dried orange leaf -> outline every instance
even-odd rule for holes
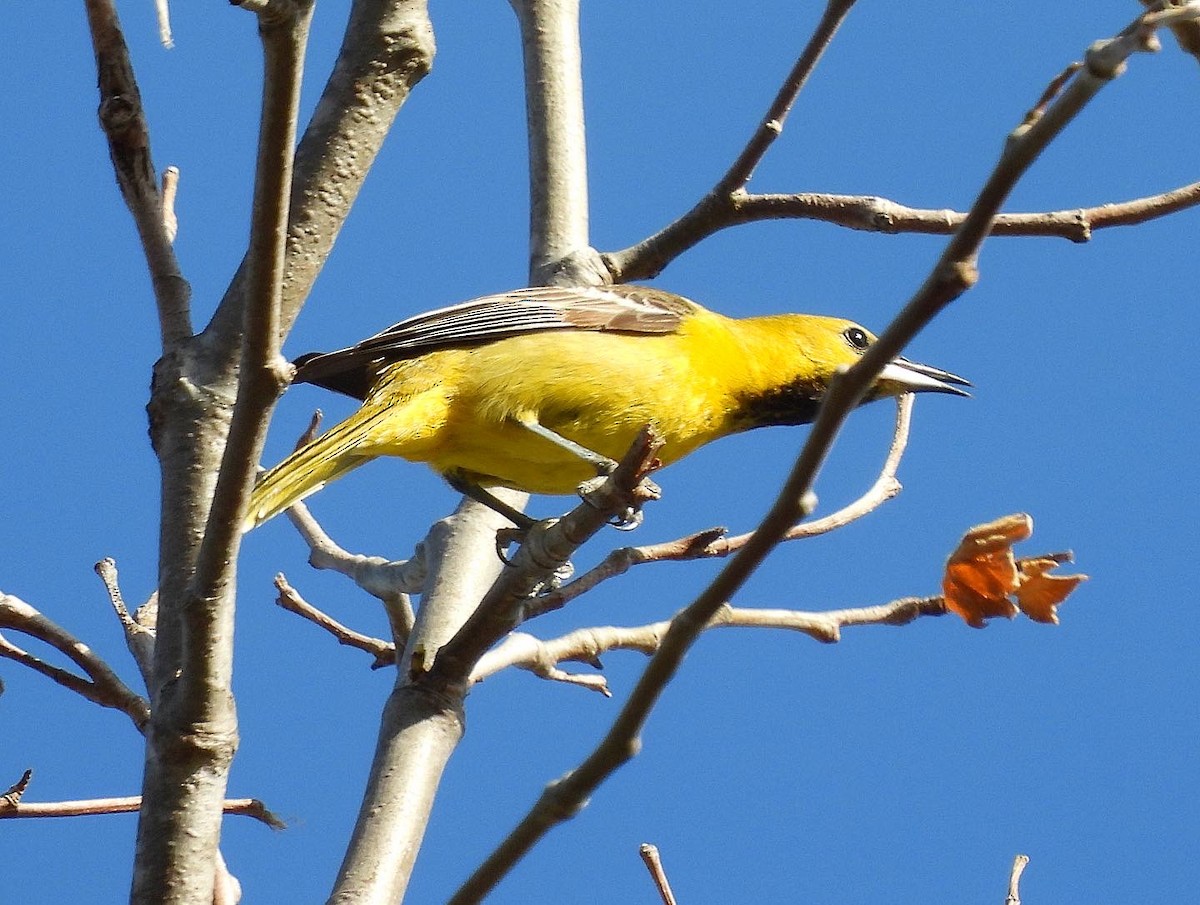
[[[983,627],[989,618],[1000,617],[1013,618],[1020,610],[1036,621],[1058,623],[1055,608],[1086,576],[1055,576],[1046,574],[1061,562],[1070,560],[1068,553],[1016,560],[1012,554],[1011,545],[1032,536],[1032,518],[1025,514],[1013,514],[970,529],[949,558],[942,584],[946,606],[974,627]]]
[[[1035,621],[1054,624],[1058,624],[1056,608],[1075,588],[1078,584],[1087,579],[1087,575],[1053,575],[1047,574],[1064,561],[1070,561],[1070,555],[1022,559],[1016,563],[1023,578],[1016,594],[1017,602],[1022,612]]]

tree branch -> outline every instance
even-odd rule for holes
[[[597,285],[607,282],[599,256],[590,247],[588,233],[587,163],[584,119],[578,0],[509,0],[519,21],[523,53],[530,162],[530,285]]]
[[[86,674],[84,678],[45,662],[0,637],[0,656],[20,663],[93,702],[126,713],[140,733],[144,732],[151,713],[148,702],[123,683],[113,670],[85,644],[23,600],[0,592],[0,629],[9,629],[20,632],[45,643],[64,654]]]
[[[574,682],[610,696],[603,677],[565,674],[555,668],[563,662],[583,662],[598,667],[601,655],[614,650],[630,650],[652,655],[660,648],[673,620],[662,621],[635,627],[604,626],[579,629],[558,638],[543,641],[525,633],[512,633],[479,660],[470,676],[471,683],[478,683],[509,667],[524,669],[547,679]],[[921,617],[945,615],[946,609],[942,596],[902,598],[883,605],[823,612],[809,612],[786,609],[737,608],[725,603],[703,627],[704,631],[720,628],[774,628],[799,632],[823,643],[836,643],[841,640],[841,627],[864,625],[905,625]]]
[[[421,608],[397,672],[397,682],[385,707],[372,767],[354,833],[331,897],[330,903],[395,902],[404,895],[442,772],[463,731],[463,701],[467,685],[450,688],[434,681],[428,669],[439,648],[461,628],[488,586],[496,580],[498,562],[493,554],[497,515],[465,500],[453,517],[434,526],[423,545],[428,574]],[[531,282],[601,282],[599,267],[588,242],[587,192],[578,24],[578,0],[512,0],[522,29],[530,148],[531,223]],[[527,496],[506,490],[500,493],[510,505],[523,506]]]
[[[1185,52],[1191,55],[1200,63],[1200,22],[1193,21],[1183,21],[1172,24],[1170,28],[1180,48]],[[1143,5],[1152,10],[1162,8],[1163,4],[1160,0],[1139,0]]]
[[[156,700],[148,748],[132,895],[132,902],[208,903],[213,901],[223,800],[229,767],[237,744],[237,721],[231,693],[235,564],[241,537],[241,523],[271,408],[286,383],[286,364],[279,358],[280,310],[292,161],[304,55],[312,9],[312,0],[283,0],[256,10],[264,60],[263,97],[250,233],[247,288],[242,307],[243,335],[237,394],[211,500],[182,609],[170,626],[181,633],[170,649],[181,657],[178,679],[166,685]]]
[[[654,456],[663,443],[647,428],[642,431],[613,473],[575,509],[560,518],[540,522],[531,528],[511,562],[457,634],[439,651],[430,676],[441,687],[451,689],[463,686],[478,660],[506,634],[526,619],[534,597],[553,582],[575,551],[619,514],[630,510],[639,511],[643,503],[654,497],[658,490],[645,479],[657,463]]]
[[[1030,860],[1027,855],[1020,854],[1015,857],[1010,873],[1007,896],[1006,897],[1006,905],[1020,905],[1019,885],[1021,877]]]
[[[382,602],[389,617],[397,643],[403,646],[412,632],[416,620],[409,595],[423,591],[426,580],[426,566],[423,555],[416,555],[410,560],[393,561],[382,557],[351,553],[340,546],[326,533],[303,503],[298,503],[288,510],[287,515],[310,548],[309,563],[314,569],[334,571],[351,579],[356,585]]]
[[[275,579],[275,586],[279,592],[276,601],[280,607],[312,622],[332,635],[342,645],[353,647],[371,654],[374,658],[372,669],[395,665],[397,645],[362,634],[347,627],[310,604],[287,581],[281,572]]]
[[[130,614],[126,606],[118,582],[118,575],[115,561],[110,557],[95,563],[94,569],[104,584],[112,606],[121,624],[127,646],[143,678],[147,690],[152,686],[154,648],[156,637],[154,622],[157,612],[156,606],[139,608],[136,615]]]
[[[643,243],[603,256],[615,281],[622,282],[653,277],[668,262],[720,230],[745,223],[779,219],[800,219],[829,223],[856,230],[887,234],[917,234],[950,235],[962,225],[967,213],[943,209],[918,209],[876,196],[853,196],[822,193],[768,194],[735,194],[727,204],[708,208],[705,217],[696,217],[683,228],[662,237],[653,258],[644,255]],[[1087,208],[1039,212],[998,214],[992,226],[991,235],[1014,237],[1057,237],[1081,244],[1090,241],[1095,230],[1144,223],[1200,204],[1200,183],[1192,183],[1169,191],[1118,203],[1109,203]]]
[[[0,799],[0,819],[33,818],[56,818],[82,816],[91,816],[137,812],[141,806],[141,795],[56,802],[21,802],[8,808]],[[286,824],[268,809],[260,799],[227,799],[222,804],[223,814],[251,817],[276,830],[286,829]]]
[[[644,843],[639,848],[639,853],[650,874],[663,905],[677,905],[677,901],[674,896],[661,861],[659,850],[652,844]]]
[[[157,307],[163,346],[168,350],[191,335],[190,287],[183,277],[171,243],[173,238],[164,221],[162,202],[151,156],[149,132],[136,79],[113,0],[85,0],[85,4],[97,68],[100,99],[99,120],[106,137],[117,183],[137,229],[150,274]]]

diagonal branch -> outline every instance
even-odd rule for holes
[[[532,599],[544,588],[552,585],[554,575],[567,564],[570,555],[620,513],[630,510],[638,511],[658,490],[644,478],[657,463],[654,456],[663,443],[647,427],[640,434],[613,473],[577,507],[562,517],[537,523],[528,532],[512,561],[456,635],[441,648],[431,671],[433,682],[450,688],[462,685],[485,652],[525,619]]]
[[[280,607],[312,622],[332,635],[342,645],[353,647],[371,654],[374,658],[372,669],[395,665],[397,647],[395,643],[391,643],[354,631],[313,606],[301,596],[297,590],[289,584],[284,575],[281,573],[276,576],[274,583],[279,592],[276,601]]]
[[[855,0],[827,0],[826,6],[813,33],[754,134],[730,168],[712,189],[689,211],[660,231],[628,249],[601,256],[612,282],[625,282],[632,279],[655,276],[678,254],[694,245],[706,234],[705,225],[723,219],[744,190],[759,162],[782,131],[784,123],[799,94],[854,4]]]
[[[37,639],[63,653],[85,673],[86,678],[47,663],[0,637],[0,656],[22,664],[92,702],[124,712],[140,732],[144,732],[150,717],[149,703],[127,686],[106,663],[85,644],[23,600],[0,592],[0,628],[13,630]]]
[[[726,173],[711,191],[709,197],[727,198],[743,189],[770,147],[781,134],[788,115],[803,88],[853,6],[856,0],[827,0],[826,6],[812,36],[786,78],[755,133]],[[682,219],[693,216],[706,202],[702,202]]]
[[[425,0],[353,0],[336,64],[296,151],[288,229],[288,254],[281,298],[281,326],[289,329],[323,266],[394,121],[415,85],[431,70],[435,47]],[[243,295],[247,292],[248,269],[245,260],[233,279],[205,332],[219,348],[236,347],[242,324]]]
[[[1003,201],[1040,153],[1103,86],[1119,75],[1132,53],[1154,49],[1154,29],[1178,22],[1200,20],[1200,2],[1190,2],[1163,12],[1146,12],[1114,39],[1095,43],[1087,52],[1084,63],[1054,99],[1045,98],[1009,136],[1002,156],[982,188],[967,217],[916,294],[858,363],[833,381],[808,438],[776,502],[743,548],[730,560],[712,582],[673,622],[605,738],[577,768],[545,788],[540,800],[449,900],[454,905],[480,901],[553,826],[577,814],[599,785],[640,750],[640,731],[695,639],[799,518],[811,512],[815,504],[812,485],[846,418],[882,370],[931,319],[977,281],[977,254]]]

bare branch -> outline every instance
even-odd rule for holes
[[[457,687],[464,683],[478,661],[488,649],[523,621],[530,599],[540,592],[567,563],[569,556],[617,515],[631,509],[637,511],[658,490],[644,479],[657,462],[654,457],[662,442],[647,427],[640,434],[613,473],[576,508],[561,518],[539,522],[530,529],[509,565],[456,635],[440,649],[430,675],[440,686]]]
[[[397,672],[397,684],[386,705],[371,771],[354,833],[330,900],[338,902],[402,900],[441,774],[463,731],[464,676],[472,664],[460,669],[457,687],[449,688],[434,678],[429,668],[441,662],[439,648],[459,632],[478,602],[483,588],[496,584],[496,560],[490,554],[495,540],[496,515],[465,500],[454,516],[435,525],[423,545],[428,572],[423,603]],[[569,281],[600,282],[602,274],[588,240],[586,157],[584,140],[577,0],[513,0],[522,31],[530,148],[531,226],[530,272],[532,282]],[[527,496],[506,490],[502,495],[510,505],[523,506]]]
[[[396,665],[396,645],[352,630],[310,604],[287,581],[281,572],[276,577],[274,582],[279,593],[276,601],[279,606],[308,620],[332,634],[340,644],[356,648],[371,654],[375,658],[371,668],[379,668]]]
[[[581,662],[598,666],[601,655],[614,650],[630,650],[652,655],[660,648],[673,620],[664,621],[633,627],[604,626],[579,629],[555,639],[541,641],[525,633],[512,633],[479,660],[470,677],[473,683],[482,681],[509,667],[524,669],[547,679],[568,681],[555,673],[558,663]],[[810,612],[786,609],[742,608],[724,604],[702,629],[707,631],[718,628],[773,628],[798,632],[823,643],[836,643],[841,640],[841,629],[846,626],[873,625],[905,625],[920,617],[945,615],[946,609],[942,596],[903,598],[881,605],[824,612]],[[601,677],[592,676],[593,681],[585,683],[576,675],[569,680],[608,693]]]
[[[589,246],[588,229],[587,167],[577,0],[509,0],[519,21],[523,51],[530,158],[530,284],[596,285],[607,282],[599,256]]]
[[[196,564],[195,595],[201,602],[223,598],[232,576],[231,563],[236,557],[242,519],[271,408],[290,378],[290,368],[279,355],[281,322],[280,303],[284,271],[293,156],[305,49],[312,9],[311,0],[273,0],[257,10],[264,55],[263,100],[252,212],[250,247],[247,260],[247,288],[243,316],[243,342],[237,396],[213,500]],[[190,650],[208,660],[206,645],[192,645]],[[185,670],[196,669],[201,676],[202,662],[185,663]],[[188,608],[199,615],[207,608],[203,603]],[[195,627],[205,630],[206,617]]]
[[[175,211],[175,203],[177,195],[180,172],[177,166],[169,166],[163,170],[161,182],[161,201],[164,231],[168,242],[173,243],[178,234],[178,221]]]
[[[56,802],[21,802],[13,806],[6,806],[4,801],[0,799],[0,819],[55,818],[130,813],[138,812],[142,800],[141,796],[118,797]],[[268,809],[260,799],[227,799],[221,807],[224,814],[251,817],[276,830],[286,828],[286,824]]]
[[[180,670],[169,694],[155,698],[154,726],[149,739],[131,901],[138,903],[212,901],[216,878],[221,815],[219,805],[225,794],[228,771],[237,743],[237,722],[231,694],[235,565],[241,538],[240,528],[272,406],[288,380],[290,368],[279,356],[280,310],[293,155],[304,56],[313,0],[299,0],[267,7],[257,15],[264,60],[263,98],[251,217],[247,286],[241,309],[242,337],[236,396],[208,510],[186,593],[176,601],[173,628],[181,633],[160,651],[159,664],[177,653]],[[181,745],[191,749],[186,757],[176,753]]]
[[[1020,854],[1015,857],[1010,873],[1007,896],[1006,897],[1006,905],[1020,905],[1019,885],[1021,877],[1030,860],[1027,855]]]
[[[599,785],[640,749],[640,730],[695,639],[791,527],[815,507],[812,485],[843,423],[882,370],[933,317],[977,281],[977,252],[1006,196],[1040,153],[1103,86],[1119,75],[1129,55],[1153,48],[1153,28],[1200,17],[1200,3],[1191,3],[1162,12],[1144,14],[1116,38],[1093,45],[1087,53],[1084,66],[1040,115],[1012,131],[999,162],[985,183],[961,228],[955,233],[924,284],[858,363],[834,380],[825,397],[808,438],[776,502],[743,548],[729,561],[713,581],[674,621],[606,736],[580,766],[546,788],[536,805],[451,898],[452,905],[479,901],[554,826],[577,813]]]
[[[287,516],[310,548],[309,564],[315,569],[335,571],[349,578],[362,589],[383,602],[394,625],[393,633],[399,636],[402,645],[414,627],[415,618],[409,594],[421,592],[425,588],[426,575],[424,557],[416,554],[411,560],[394,561],[378,556],[351,553],[340,546],[326,533],[303,503],[298,503],[287,511]]]
[[[47,677],[66,688],[97,704],[124,712],[140,732],[144,732],[151,713],[148,702],[123,683],[111,668],[85,644],[21,599],[0,592],[0,629],[11,629],[37,639],[59,651],[69,658],[86,674],[86,678],[46,663],[0,637],[0,657],[11,659]]]
[[[113,0],[85,0],[97,68],[100,97],[99,120],[108,142],[110,156],[120,190],[137,228],[149,270],[156,300],[164,349],[169,351],[192,334],[189,303],[190,288],[181,273],[164,220],[162,203],[151,157],[149,132],[136,79]]]
[[[826,6],[813,34],[788,75],[755,133],[735,162],[710,193],[710,197],[727,197],[744,188],[767,151],[782,132],[787,116],[802,90],[854,4],[855,0],[827,0]],[[706,203],[704,201],[682,219],[692,216]]]
[[[649,872],[659,895],[664,905],[677,905],[676,901],[665,873],[657,847],[648,843],[644,843],[639,848],[639,853]]]
[[[774,219],[804,219],[832,223],[856,230],[891,234],[906,233],[950,235],[962,225],[968,215],[957,211],[913,208],[876,196],[849,196],[823,193],[749,194],[735,178],[746,170],[736,164],[720,183],[692,210],[656,234],[629,248],[601,255],[613,281],[624,282],[656,276],[671,260],[720,230],[743,223]],[[1028,213],[997,214],[990,234],[1005,236],[1036,236],[1059,237],[1078,243],[1088,242],[1095,230],[1147,222],[1200,204],[1200,182],[1166,192],[1123,202],[1078,209]],[[1200,54],[1200,23],[1168,10],[1173,29],[1187,51]],[[770,113],[760,129],[760,136],[771,136]],[[770,143],[749,144],[742,156],[746,157],[754,147],[764,152]],[[1052,85],[1043,101],[1049,101],[1060,86]],[[1150,7],[1153,0],[1141,0]]]
[[[174,44],[171,28],[168,0],[154,0],[160,42],[164,48],[169,49],[173,48]]]
[[[153,625],[144,624],[139,617],[148,616],[154,611],[149,611],[144,608],[138,610],[137,617],[131,615],[126,607],[118,582],[118,575],[115,561],[111,558],[105,558],[95,564],[94,569],[104,584],[109,596],[111,604],[121,624],[127,646],[143,678],[143,681],[148,690],[152,685],[153,667],[153,657],[156,634]]]
[[[662,250],[670,260],[713,234],[731,226],[774,219],[800,219],[829,223],[860,231],[888,234],[950,235],[963,224],[967,213],[952,210],[913,208],[885,198],[818,193],[787,194],[737,194],[728,205],[713,209],[709,218],[695,221],[691,232],[672,234],[676,244]],[[1089,242],[1096,230],[1144,223],[1200,204],[1200,183],[1192,183],[1169,191],[1118,203],[1108,203],[1092,207],[1040,212],[998,214],[990,234],[1009,237],[1057,237],[1077,243]],[[615,281],[621,282],[651,277],[662,267],[640,257],[639,246],[604,255]]]
[[[1200,22],[1194,20],[1179,22],[1171,25],[1170,28],[1180,48],[1185,52],[1191,55],[1200,63]],[[1163,7],[1162,0],[1140,0],[1142,4],[1150,9],[1158,9]]]

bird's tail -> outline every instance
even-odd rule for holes
[[[363,453],[363,442],[375,420],[369,417],[363,418],[361,412],[339,424],[299,449],[262,475],[253,489],[242,531],[249,531],[321,489],[327,484],[376,457],[373,453]]]

